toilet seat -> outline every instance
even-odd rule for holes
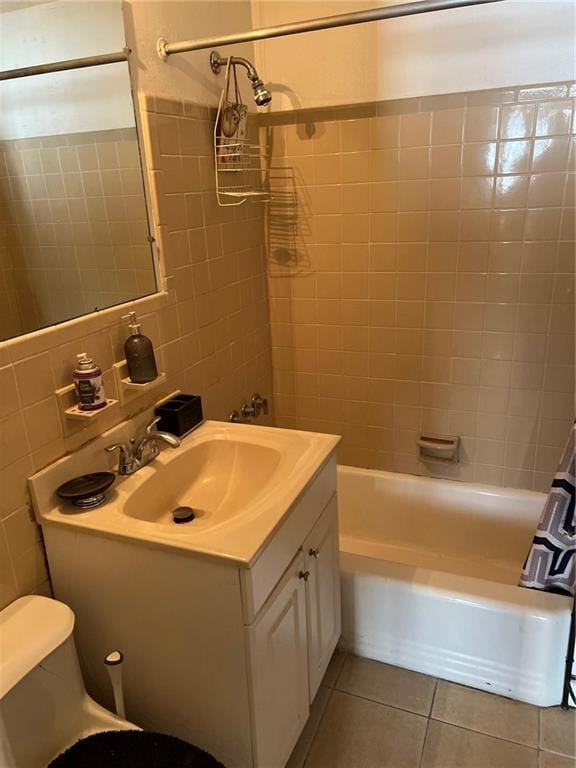
[[[148,731],[137,730],[125,731],[106,731],[94,734],[79,741],[58,756],[49,764],[48,768],[100,768],[104,765],[108,768],[190,768],[225,768],[217,760],[199,748],[175,737]]]

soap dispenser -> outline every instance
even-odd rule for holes
[[[129,326],[130,334],[124,345],[125,357],[127,364],[130,379],[134,383],[142,384],[152,381],[157,378],[158,374],[154,353],[153,345],[150,339],[141,333],[141,327],[137,320],[135,312],[131,312],[121,318],[130,320]]]

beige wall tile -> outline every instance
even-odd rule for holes
[[[533,135],[536,112],[536,106],[532,104],[527,104],[523,105],[504,105],[501,110],[499,136],[503,139],[515,139]]]
[[[427,112],[422,113],[408,114],[404,114],[400,116],[400,130],[399,135],[401,147],[406,147],[429,146],[430,142],[431,120],[431,114]]]
[[[491,175],[495,170],[497,143],[493,142],[480,142],[478,143],[466,143],[463,147],[462,165],[463,175],[467,176],[484,175]]]
[[[513,141],[503,141],[498,144],[497,165],[497,173],[525,173],[529,171],[530,167],[533,148],[533,142],[529,140],[517,140]]]
[[[567,167],[570,140],[567,136],[562,138],[555,138],[539,139],[535,140],[534,145],[532,165],[532,171],[540,173],[559,171],[565,171]]]
[[[447,146],[437,146],[430,149],[430,173],[432,178],[449,178],[461,176],[461,162],[462,150],[461,145],[451,145]]]
[[[355,152],[369,149],[371,146],[370,122],[365,118],[360,120],[348,120],[341,123],[341,152]]]
[[[485,141],[496,139],[498,135],[498,127],[499,111],[497,107],[475,107],[473,108],[467,108],[465,116],[464,139],[467,142]]]
[[[484,178],[465,178],[462,180],[461,195],[461,209],[475,209],[488,208],[492,207],[493,181],[492,177]]]
[[[456,109],[454,110],[438,110],[433,113],[432,122],[432,130],[431,143],[435,145],[454,144],[462,141],[465,109]]]
[[[374,149],[399,147],[399,129],[400,119],[398,115],[386,115],[386,116],[370,118],[370,128],[371,146]]]
[[[502,208],[526,208],[528,192],[530,185],[530,177],[521,175],[507,175],[496,178],[494,201],[495,207]]]

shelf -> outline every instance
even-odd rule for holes
[[[121,379],[121,385],[125,390],[143,393],[154,388],[166,380],[166,373],[161,373],[152,381],[144,383],[138,383],[132,382],[130,378],[128,377]]]
[[[95,420],[104,413],[107,413],[114,406],[118,405],[119,400],[107,399],[105,406],[96,410],[88,411],[80,410],[78,405],[73,406],[64,410],[64,414],[67,419],[83,422],[87,424]]]
[[[118,396],[121,404],[129,402],[158,388],[165,384],[167,378],[166,373],[162,372],[152,381],[140,384],[131,381],[127,374],[128,372],[126,360],[113,364],[113,372],[117,387]]]

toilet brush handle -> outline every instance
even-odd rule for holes
[[[104,662],[107,668],[113,691],[116,713],[121,719],[126,719],[125,712],[122,678],[122,668],[124,659],[123,654],[119,651],[113,651],[105,657]]]

